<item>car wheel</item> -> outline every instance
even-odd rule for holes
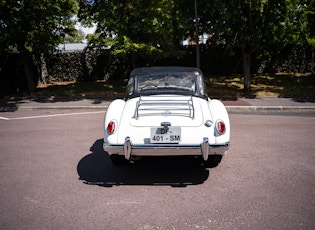
[[[120,165],[126,162],[126,161],[125,157],[120,155],[114,154],[115,155],[111,155],[110,158],[113,164],[118,165]]]
[[[205,167],[212,168],[217,167],[220,163],[222,159],[222,155],[210,155],[209,154],[208,159],[209,160],[205,161]]]

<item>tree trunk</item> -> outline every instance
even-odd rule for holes
[[[243,64],[244,82],[244,91],[245,95],[248,95],[250,93],[251,89],[250,81],[251,77],[251,68],[250,70],[251,62],[251,53],[250,49],[243,48]]]
[[[24,69],[25,74],[27,81],[28,86],[28,90],[31,92],[35,90],[34,78],[32,68],[32,63],[29,57],[26,53],[22,53],[22,57]]]
[[[47,83],[48,72],[47,69],[46,60],[44,54],[41,54],[40,57],[40,77],[38,83],[38,84],[42,84],[46,85]]]

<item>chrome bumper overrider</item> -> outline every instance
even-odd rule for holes
[[[126,137],[124,145],[112,145],[106,142],[103,143],[103,149],[110,155],[116,154],[120,155],[124,155],[127,160],[129,160],[131,155],[134,156],[164,156],[197,155],[201,155],[205,161],[208,159],[208,155],[224,155],[228,149],[230,143],[228,142],[221,144],[208,144],[208,138],[204,138],[203,142],[201,144],[197,145],[160,144],[150,144],[136,145],[132,145],[129,137]]]

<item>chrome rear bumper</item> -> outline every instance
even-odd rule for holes
[[[201,144],[197,145],[185,145],[163,144],[150,144],[136,145],[132,145],[129,138],[127,137],[123,145],[112,145],[106,142],[103,143],[103,149],[111,155],[116,154],[120,155],[124,155],[127,160],[129,160],[131,156],[174,156],[189,155],[202,156],[204,160],[208,160],[208,155],[224,155],[229,148],[229,142],[221,144],[209,144],[206,137]]]

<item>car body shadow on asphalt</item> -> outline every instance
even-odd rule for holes
[[[196,185],[204,183],[209,178],[209,171],[202,165],[200,160],[193,157],[145,157],[133,164],[126,161],[126,163],[119,165],[113,165],[108,154],[108,153],[103,150],[103,139],[97,139],[91,148],[91,153],[82,158],[77,165],[77,170],[80,180],[87,184],[96,185],[107,187],[126,185],[152,185],[157,186],[165,185],[175,187],[185,187],[191,185]]]

